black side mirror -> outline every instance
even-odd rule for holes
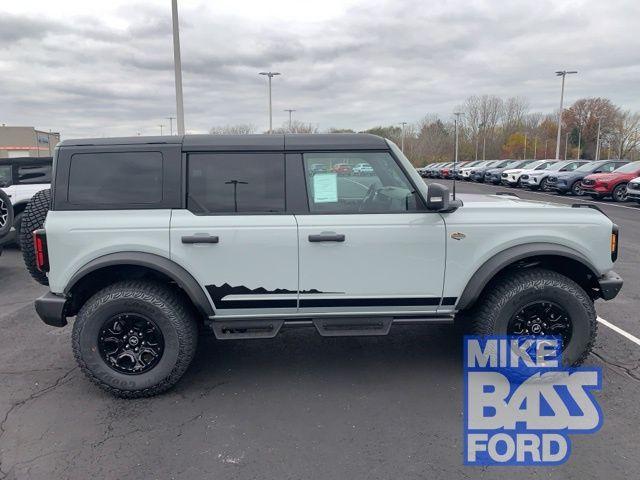
[[[427,200],[427,207],[429,210],[438,211],[446,210],[448,208],[450,195],[448,187],[437,183],[432,184],[428,185]]]

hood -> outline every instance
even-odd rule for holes
[[[483,194],[458,194],[457,198],[463,201],[464,208],[495,208],[499,209],[510,208],[549,208],[553,209],[558,208],[571,208],[571,206],[540,200],[526,200],[515,196],[507,195]]]
[[[519,169],[505,169],[501,172],[503,173],[512,174],[517,174],[521,173],[525,171],[525,169],[521,168],[517,168]]]
[[[600,173],[596,174],[590,174],[585,177],[585,179],[600,181],[611,181],[616,179],[619,178],[620,174],[612,173]]]
[[[560,179],[564,179],[582,177],[588,175],[588,172],[581,172],[574,171],[570,172],[558,172],[552,173],[549,175]]]

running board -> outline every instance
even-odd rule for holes
[[[285,320],[279,320],[271,319],[263,320],[242,320],[220,321],[211,321],[210,325],[217,339],[240,339],[263,338],[272,338],[277,335]]]
[[[363,336],[384,335],[388,334],[394,317],[360,318],[348,317],[346,318],[321,318],[313,319],[313,323],[320,335],[325,337],[332,336]]]

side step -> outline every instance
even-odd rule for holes
[[[214,321],[209,323],[217,339],[239,339],[262,338],[272,338],[276,336],[284,323],[284,320],[271,319],[267,320],[262,319],[260,320],[246,320]]]
[[[393,317],[379,317],[375,318],[319,318],[313,319],[313,323],[318,332],[321,336],[360,336],[387,335],[393,322]]]

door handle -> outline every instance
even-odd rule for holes
[[[345,242],[345,234],[327,233],[320,233],[322,234],[309,235],[308,238],[309,242]]]
[[[182,236],[181,240],[183,244],[212,244],[219,243],[219,236],[201,235],[192,235],[190,236]]]

